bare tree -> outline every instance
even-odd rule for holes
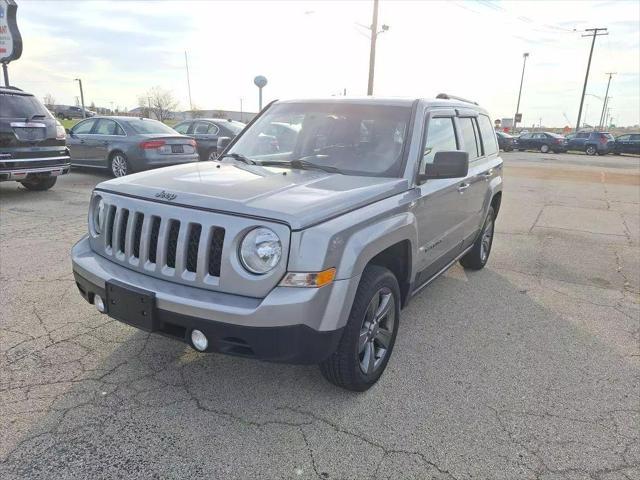
[[[176,110],[178,103],[171,91],[165,90],[158,86],[157,86],[150,89],[146,94],[139,97],[138,102],[140,107],[150,109],[153,114],[158,120],[163,121],[169,118],[172,111]]]
[[[50,107],[55,106],[56,102],[56,100],[54,96],[50,93],[47,93],[43,98],[45,106]]]
[[[200,118],[204,116],[204,111],[198,106],[194,104],[189,112],[191,116],[191,118]]]

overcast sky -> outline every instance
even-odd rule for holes
[[[265,75],[269,82],[264,91],[266,101],[277,98],[324,97],[343,92],[356,96],[366,94],[369,52],[368,30],[360,25],[371,24],[372,0],[307,2],[297,1],[100,2],[96,1],[70,2],[18,0],[18,20],[24,43],[23,57],[8,67],[12,83],[41,96],[51,93],[59,103],[73,104],[78,93],[73,78],[82,77],[86,104],[134,108],[139,95],[155,85],[172,90],[185,110],[189,104],[183,52],[188,50],[193,104],[206,109],[239,109],[242,97],[245,111],[257,111],[257,89],[253,84],[254,75]],[[626,125],[640,124],[640,2],[634,0],[580,2],[575,1],[380,1],[379,22],[390,26],[378,39],[375,86],[375,95],[432,97],[441,91],[474,99],[490,110],[495,119],[514,116],[524,52],[529,52],[521,105],[524,125],[562,126],[576,121],[591,38],[582,38],[583,28],[608,27],[610,35],[597,38],[587,92],[603,98],[607,79],[605,72],[615,72],[609,95],[615,124]],[[593,96],[586,96],[586,122],[595,123],[603,103]]]

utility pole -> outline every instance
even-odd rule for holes
[[[521,97],[523,83],[524,73],[525,73],[526,61],[529,55],[530,54],[525,52],[524,54],[523,52],[523,66],[520,85],[517,104],[516,112],[514,116],[513,127],[513,131],[515,134],[517,123],[517,117],[519,113],[519,109]]]
[[[374,72],[375,70],[375,52],[377,37],[378,9],[378,0],[374,0],[373,11],[373,16],[371,28],[370,51],[369,71],[367,95],[369,96],[373,95]]]
[[[190,110],[193,110],[191,93],[189,72],[188,63],[187,51],[185,49],[185,63],[187,80]]]
[[[611,81],[613,75],[617,73],[618,72],[609,72],[604,74],[609,75],[605,96],[605,102],[604,100],[601,116],[599,121],[599,125],[603,127],[604,127],[604,117],[608,100],[608,93]]]
[[[578,116],[576,124],[576,132],[578,132],[580,128],[580,123],[586,90],[592,57],[595,43],[596,36],[608,35],[607,28],[592,28],[590,29],[585,29],[585,32],[592,32],[585,35],[582,35],[582,37],[593,37],[588,61],[580,104]]]
[[[372,23],[370,27],[371,33],[369,71],[367,94],[369,96],[373,95],[373,90],[375,67],[376,48],[377,36],[381,33],[388,31],[389,27],[388,25],[383,24],[380,31],[377,30],[378,20],[378,0],[373,0],[373,14]]]
[[[76,78],[75,81],[78,81],[79,85],[81,102],[82,112],[83,119],[86,118],[85,106],[84,99],[83,91],[82,80],[78,78]]]

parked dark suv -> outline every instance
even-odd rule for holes
[[[583,151],[587,153],[587,155],[604,155],[612,151],[614,147],[615,141],[614,137],[608,132],[578,132],[567,137],[568,142],[567,149],[577,151]]]
[[[201,119],[186,120],[174,126],[174,130],[181,134],[189,136],[195,139],[199,156],[201,160],[214,160],[217,156],[217,148],[218,138],[226,137],[233,139],[245,126],[245,124],[237,121],[209,118],[199,118]]]
[[[30,190],[47,190],[55,184],[58,175],[69,173],[70,165],[69,152],[65,145],[65,130],[36,97],[15,87],[0,87],[0,181],[17,181]]]
[[[547,153],[552,150],[554,153],[567,152],[567,141],[564,136],[549,132],[538,132],[534,133],[526,133],[517,138],[519,151],[532,150],[538,150],[543,153]]]
[[[507,152],[511,151],[515,148],[517,148],[517,138],[509,134],[500,131],[496,131],[497,138],[500,151],[501,150]]]
[[[70,120],[75,119],[89,118],[95,116],[97,113],[86,109],[84,111],[84,117],[83,115],[83,111],[81,107],[72,106],[68,106],[56,110],[56,115],[61,119],[66,119]]]

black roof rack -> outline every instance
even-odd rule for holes
[[[13,86],[0,86],[0,88],[14,90],[19,91],[23,91],[23,90],[17,87]]]
[[[464,102],[473,104],[474,105],[479,105],[477,102],[460,97],[451,95],[445,93],[441,93],[436,96],[437,99],[439,99],[456,100]]]

